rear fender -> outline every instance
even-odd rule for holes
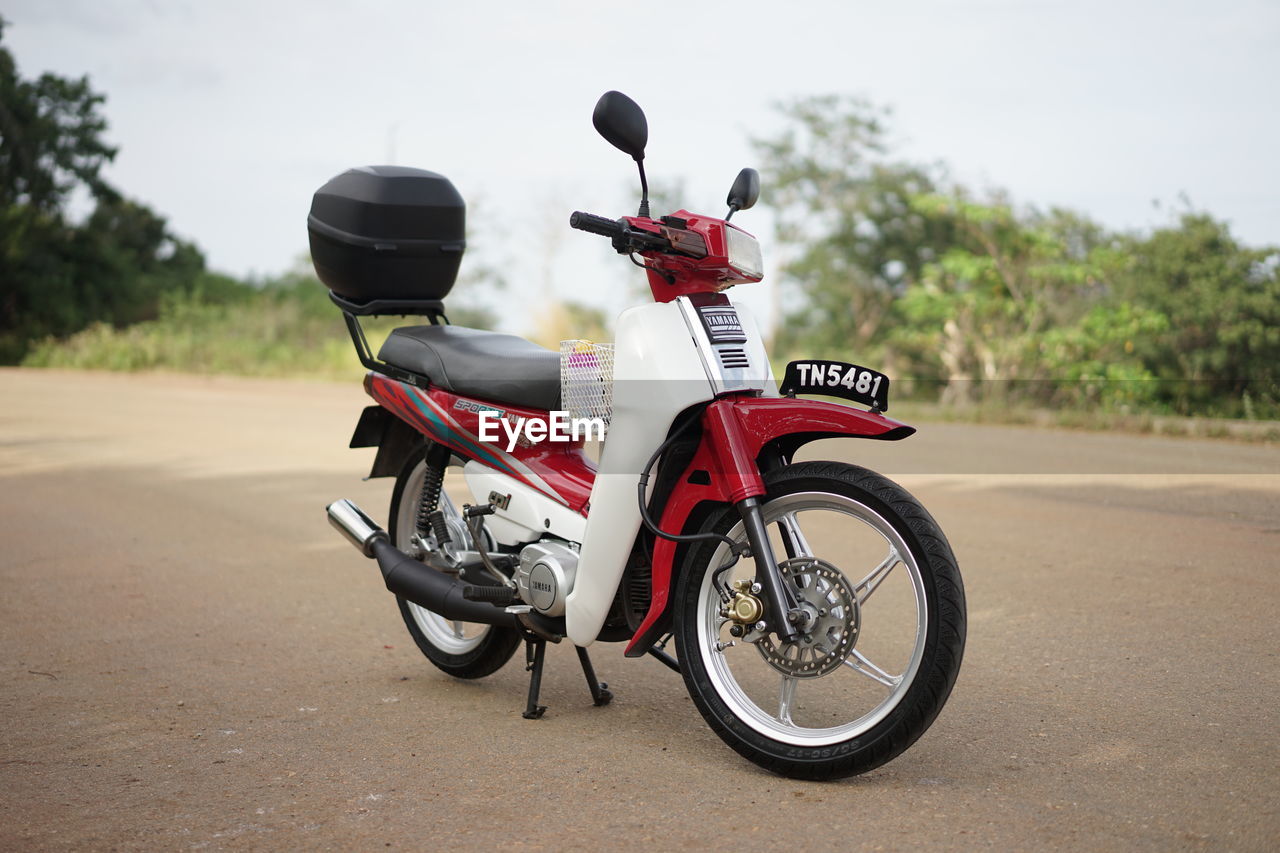
[[[398,474],[408,455],[424,438],[420,432],[382,406],[375,405],[364,408],[349,443],[350,448],[378,447],[378,449],[368,478],[393,477]]]
[[[718,399],[706,407],[702,416],[702,442],[676,482],[662,510],[659,528],[665,532],[695,533],[709,515],[709,504],[729,504],[766,493],[761,472],[790,460],[795,451],[806,443],[824,438],[845,437],[896,441],[914,434],[915,428],[880,415],[843,405],[798,398],[739,397]],[[684,554],[676,542],[658,538],[653,548],[651,601],[649,611],[625,652],[628,657],[642,656],[671,624],[669,606],[677,575],[677,557]]]

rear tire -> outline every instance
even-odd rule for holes
[[[754,577],[754,562],[745,558],[717,578],[717,570],[727,561],[728,547],[715,541],[689,550],[678,584],[675,623],[684,680],[695,704],[715,733],[742,756],[770,771],[793,778],[832,779],[867,772],[898,756],[920,737],[941,711],[957,677],[966,637],[965,597],[955,558],[946,539],[928,512],[902,487],[864,468],[829,461],[794,464],[765,476],[767,493],[762,510],[784,577],[811,613],[806,639],[782,645],[774,634],[762,636],[748,628],[746,636],[731,642],[732,621],[721,610],[732,580]],[[703,527],[742,541],[746,537],[737,510],[726,506]]]
[[[494,673],[507,663],[522,641],[521,633],[515,629],[449,620],[396,595],[397,604],[406,626],[415,643],[431,663],[447,674],[462,679],[478,679]],[[426,469],[423,447],[419,447],[408,458],[396,480],[391,499],[389,533],[394,546],[411,554],[411,539],[417,530],[416,521]],[[457,508],[461,503],[449,497],[447,482],[438,506],[445,514],[454,535],[468,535]],[[434,536],[428,531],[420,531],[429,542],[434,543]],[[463,547],[470,548],[469,538]]]

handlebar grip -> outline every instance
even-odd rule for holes
[[[624,226],[617,221],[600,216],[579,211],[572,213],[569,222],[572,228],[608,237],[617,237],[624,233]]]

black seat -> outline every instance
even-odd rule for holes
[[[389,364],[427,377],[433,384],[456,394],[543,410],[559,409],[560,403],[560,355],[517,336],[449,325],[424,325],[396,328],[381,347],[378,358]]]

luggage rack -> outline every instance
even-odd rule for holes
[[[358,318],[364,316],[426,316],[432,325],[450,325],[444,310],[444,303],[440,300],[374,300],[363,303],[352,302],[330,290],[329,299],[342,311],[347,328],[361,363],[368,369],[421,388],[429,387],[430,381],[424,376],[378,360],[374,357]]]

